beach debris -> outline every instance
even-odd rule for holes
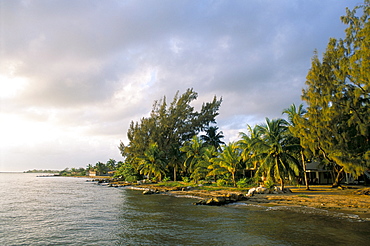
[[[370,188],[361,188],[363,189],[359,189],[354,192],[354,194],[363,195],[370,195]]]
[[[225,205],[231,203],[237,202],[238,201],[247,200],[247,196],[246,198],[243,194],[230,193],[224,196],[211,197],[211,198],[201,200],[197,202],[193,203],[193,205],[199,205],[218,206]]]
[[[160,194],[161,192],[155,189],[145,189],[142,194],[145,195],[156,194]]]
[[[257,187],[249,189],[247,195],[246,193],[246,197],[250,197],[254,195],[255,194],[279,194],[288,193],[292,193],[292,191],[288,188],[284,188],[282,191],[279,187],[275,186],[273,189],[269,189],[265,187],[260,186],[258,187]]]

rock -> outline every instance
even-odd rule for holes
[[[205,200],[201,200],[192,204],[195,205],[207,205],[205,203],[207,202]]]
[[[238,201],[248,200],[248,198],[241,193],[239,194],[238,195]]]
[[[274,194],[283,194],[284,193],[279,187],[275,187],[274,190]]]
[[[270,190],[266,188],[263,193],[264,194],[270,194]]]
[[[208,199],[205,204],[205,205],[218,206],[226,204],[226,198],[224,197],[215,197]]]
[[[264,192],[268,191],[268,189],[264,187],[260,187],[262,186],[256,188],[256,193],[261,194],[268,194]]]
[[[195,203],[192,204],[196,205],[201,205],[218,206],[225,205],[231,203],[247,199],[243,194],[240,194],[230,193],[225,196],[217,197],[213,197],[206,200],[201,200]]]
[[[226,199],[230,202],[235,202],[239,200],[238,195],[234,193],[229,194],[231,193],[227,194],[226,196]]]
[[[183,188],[180,190],[185,191],[189,191],[193,189],[193,187],[189,186]]]
[[[247,195],[245,195],[249,197],[253,196],[256,191],[256,188],[251,188],[250,190],[249,188]]]
[[[144,190],[142,194],[145,195],[153,194],[156,192],[150,189],[146,189],[148,190]]]

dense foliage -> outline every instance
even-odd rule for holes
[[[241,133],[241,139],[234,143],[225,144],[222,140],[223,134],[219,131],[215,121],[221,102],[215,96],[212,102],[204,104],[200,112],[196,112],[190,103],[197,98],[197,93],[190,88],[180,97],[177,93],[172,103],[168,106],[165,98],[155,102],[150,117],[144,118],[139,122],[132,122],[128,131],[129,145],[121,143],[120,150],[130,170],[146,177],[161,180],[166,177],[175,180],[179,174],[182,179],[195,181],[206,180],[225,184],[230,183],[235,186],[246,181],[246,177],[254,176],[256,181],[279,182],[282,188],[286,182],[294,182],[299,177],[304,178],[309,189],[307,178],[305,174],[306,162],[315,158],[321,161],[336,172],[335,184],[339,184],[343,170],[357,177],[370,167],[370,106],[369,76],[370,66],[370,51],[369,0],[365,0],[365,4],[352,10],[347,10],[347,15],[340,19],[348,26],[344,40],[331,38],[321,60],[316,53],[312,60],[312,66],[307,75],[306,87],[303,91],[302,97],[308,108],[293,105],[282,112],[288,115],[289,122],[282,119],[266,119],[266,123],[252,127],[248,125],[249,133]],[[355,12],[361,9],[362,16],[357,17]]]
[[[174,179],[179,171],[181,172],[181,166],[183,154],[179,150],[185,142],[190,140],[191,138],[207,128],[211,123],[215,123],[215,118],[218,114],[218,110],[222,102],[215,97],[212,101],[203,104],[200,111],[195,111],[191,104],[199,96],[192,89],[188,89],[185,93],[181,95],[177,92],[172,102],[167,106],[166,97],[159,101],[155,101],[149,118],[143,118],[138,122],[131,122],[127,135],[129,140],[129,144],[125,146],[122,142],[119,148],[123,157],[129,162],[142,174],[144,174],[143,168],[147,169],[146,165],[143,165],[143,160],[149,156],[148,150],[155,145],[160,153],[161,165],[157,165],[156,169],[149,172],[160,178],[164,175],[168,176],[171,175]],[[152,154],[160,155],[155,150]]]
[[[365,1],[365,5],[357,7],[352,11],[347,9],[347,15],[342,17],[343,23],[347,24],[346,35],[344,39],[330,39],[327,49],[320,61],[317,53],[312,60],[312,66],[308,74],[306,83],[307,87],[303,91],[302,99],[308,104],[307,113],[296,121],[302,146],[316,154],[325,158],[328,164],[333,165],[337,173],[336,184],[339,184],[343,171],[350,173],[357,176],[363,173],[370,165],[370,73],[370,29],[369,18],[370,10],[369,1]],[[358,17],[354,14],[361,8],[362,16]]]
[[[370,55],[370,27],[369,22],[370,0],[365,0],[364,5],[357,7],[353,10],[347,10],[347,14],[340,19],[347,25],[345,39],[331,39],[321,59],[316,52],[313,58],[311,68],[308,73],[305,87],[301,96],[307,107],[292,105],[282,112],[287,115],[288,120],[266,118],[266,122],[252,127],[248,125],[248,133],[240,133],[240,140],[226,145],[222,140],[224,136],[216,125],[216,118],[222,100],[215,97],[211,102],[204,103],[199,111],[195,111],[191,104],[199,95],[190,88],[182,96],[177,92],[172,102],[168,105],[165,97],[154,103],[150,116],[137,122],[131,122],[127,135],[130,142],[126,145],[121,142],[119,148],[125,161],[116,163],[112,158],[105,164],[100,162],[88,166],[87,170],[92,170],[99,174],[104,175],[115,169],[115,177],[129,181],[136,181],[144,178],[158,181],[171,179],[175,181],[180,177],[183,181],[204,182],[213,182],[219,185],[230,185],[242,187],[254,182],[265,183],[266,187],[279,183],[282,189],[287,182],[294,183],[299,179],[305,180],[306,188],[309,189],[306,167],[306,163],[314,159],[326,165],[326,169],[334,172],[334,186],[339,184],[344,172],[351,174],[355,177],[364,173],[370,166]],[[359,9],[362,16],[355,16]]]

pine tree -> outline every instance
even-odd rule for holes
[[[356,176],[362,174],[365,169],[370,167],[370,86],[370,26],[369,22],[370,6],[370,1],[366,0],[364,5],[356,7],[353,11],[347,9],[347,15],[340,18],[347,26],[345,40],[331,38],[321,61],[316,53],[312,60],[312,66],[307,76],[306,84],[307,88],[303,90],[302,98],[308,105],[304,119],[300,120],[301,129],[300,133],[303,146],[315,152],[319,151],[326,160],[336,168],[337,176],[333,185],[339,185],[343,170]],[[363,16],[359,17],[355,16],[357,9],[362,9]]]
[[[199,112],[194,110],[194,106],[193,108],[190,103],[197,99],[198,95],[193,89],[189,89],[179,97],[179,92],[177,92],[171,104],[167,106],[166,97],[158,101],[155,101],[149,118],[142,118],[140,122],[131,122],[127,135],[129,140],[129,144],[125,146],[122,142],[119,147],[122,155],[129,161],[134,160],[139,156],[143,156],[150,144],[156,143],[161,151],[163,151],[168,169],[172,168],[175,178],[178,167],[182,157],[178,151],[183,144],[201,131],[205,130],[210,123],[216,123],[215,118],[218,114],[218,110],[222,100],[214,97],[212,101],[203,104]],[[138,163],[133,162],[137,168]]]

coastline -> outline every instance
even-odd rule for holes
[[[345,186],[344,189],[332,188],[329,186],[311,186],[310,190],[305,190],[305,187],[299,187],[287,186],[293,192],[289,193],[277,194],[256,194],[243,200],[237,202],[254,205],[269,207],[287,207],[310,208],[320,209],[338,213],[343,213],[348,215],[353,214],[358,216],[363,220],[370,221],[370,195],[360,194],[356,194],[356,192],[364,191],[369,194],[370,188],[368,187],[359,187]],[[236,191],[221,189],[212,191],[196,188],[188,190],[181,190],[171,189],[171,187],[158,187],[157,185],[138,185],[133,187],[135,188],[156,190],[163,194],[201,199],[208,199],[214,197],[223,197],[228,196],[231,194],[246,194],[248,190]]]
[[[193,198],[201,200],[220,197],[240,196],[243,195],[242,201],[236,201],[243,204],[268,207],[309,208],[324,210],[336,213],[342,213],[348,215],[357,215],[361,220],[370,221],[370,187],[355,185],[346,185],[339,188],[333,188],[329,185],[314,185],[310,186],[310,190],[306,190],[305,187],[287,186],[292,192],[280,194],[258,194],[248,197],[246,195],[249,189],[239,189],[228,187],[223,187],[208,189],[205,187],[175,187],[163,185],[159,185],[155,183],[151,184],[133,184],[121,182],[117,182],[105,179],[105,185],[116,187],[125,187],[133,189],[155,191],[154,194],[161,194]]]

